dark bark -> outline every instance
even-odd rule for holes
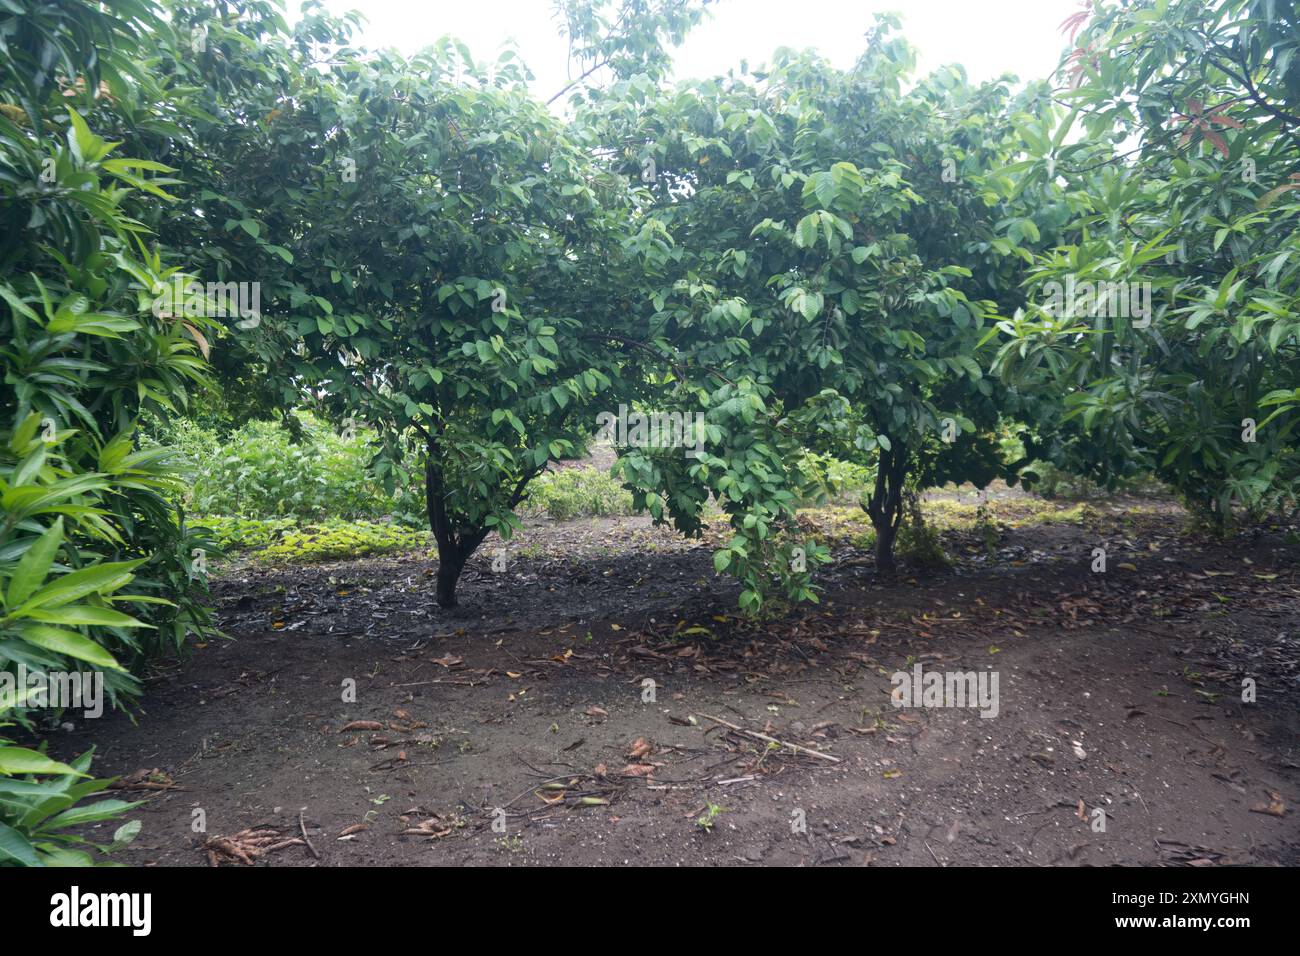
[[[439,561],[436,582],[436,600],[439,607],[446,609],[454,608],[457,603],[455,590],[459,577],[463,570],[464,563],[458,552],[445,552],[440,544],[439,549]]]
[[[881,448],[875,485],[872,493],[865,506],[876,533],[875,556],[877,571],[883,573],[892,573],[896,568],[894,549],[898,531],[904,514],[904,483],[907,471],[907,450],[895,440],[889,450]]]
[[[878,524],[873,519],[873,523],[876,527],[875,560],[877,569],[883,573],[893,573],[896,569],[896,562],[894,554],[894,546],[897,535],[897,523],[889,522]]]

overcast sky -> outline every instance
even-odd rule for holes
[[[1011,71],[1023,81],[1047,76],[1055,67],[1066,41],[1059,29],[1060,22],[1079,8],[1079,0],[721,0],[710,7],[710,18],[693,31],[674,57],[677,80],[720,75],[746,59],[752,68],[769,59],[777,47],[815,48],[840,68],[851,66],[863,47],[862,37],[876,11],[893,11],[902,15],[904,34],[918,51],[918,71],[922,74],[946,63],[961,63],[976,82]],[[552,0],[325,0],[332,11],[358,10],[368,19],[360,40],[367,46],[390,46],[409,54],[448,34],[466,42],[476,60],[492,59],[512,39],[535,75],[534,92],[546,99],[566,83],[566,45],[559,35]],[[297,0],[289,0],[288,5],[296,14]]]

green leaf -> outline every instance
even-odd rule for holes
[[[7,603],[10,608],[17,607],[37,589],[47,574],[53,562],[53,558],[63,540],[63,520],[60,516],[51,527],[33,543],[17,566],[9,583],[7,594]]]
[[[74,571],[55,580],[30,596],[13,614],[18,614],[38,608],[45,609],[63,606],[91,593],[111,593],[129,582],[133,576],[130,572],[144,562],[144,558],[131,561],[103,563]]]
[[[142,821],[138,820],[134,820],[126,822],[115,831],[111,847],[116,849],[126,845],[134,841],[141,830],[142,826]]]
[[[52,817],[43,824],[44,829],[57,829],[87,824],[115,818],[140,805],[139,802],[130,802],[114,799],[107,799],[80,806],[73,807]]]
[[[70,775],[86,777],[89,775],[81,773],[66,764],[52,760],[39,752],[20,747],[0,746],[0,774],[14,775],[25,774],[47,774]]]
[[[11,861],[21,866],[34,867],[40,867],[42,864],[31,844],[23,834],[4,823],[0,821],[0,862]]]
[[[38,609],[28,612],[27,618],[45,623],[78,626],[135,627],[153,627],[121,612],[110,608],[87,605],[71,605],[51,610]]]
[[[795,245],[801,248],[811,248],[816,242],[818,215],[814,213],[802,218],[796,227],[795,236]]]
[[[43,624],[24,624],[18,629],[22,639],[39,647],[82,660],[97,666],[120,671],[125,670],[104,648],[79,633]]]

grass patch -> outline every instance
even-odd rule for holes
[[[1018,528],[1050,524],[1083,524],[1098,517],[1094,508],[1085,503],[1068,504],[1031,497],[1025,497],[1008,500],[991,499],[983,504],[936,497],[924,502],[923,508],[926,518],[939,528],[969,531],[977,530],[982,521],[994,521],[1009,528]]]
[[[259,561],[304,563],[429,548],[429,533],[399,525],[358,520],[332,519],[306,524],[291,518],[275,518],[265,519],[210,515],[195,519],[195,523],[210,528],[226,553],[250,555]]]

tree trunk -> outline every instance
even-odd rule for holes
[[[897,535],[898,525],[887,522],[883,524],[878,524],[873,520],[876,530],[875,561],[877,570],[882,573],[893,573],[896,569],[896,562],[894,554],[894,546]]]
[[[436,601],[439,607],[448,610],[457,606],[456,586],[464,566],[464,559],[456,547],[446,550],[439,543],[439,560],[436,581]]]
[[[445,489],[438,447],[435,439],[430,437],[427,444],[425,469],[426,483],[426,509],[431,531],[437,544],[439,559],[436,583],[436,601],[440,608],[449,609],[457,606],[456,586],[468,560],[487,537],[490,529],[483,527],[472,528],[461,526],[447,513]],[[508,507],[513,509],[520,503],[529,482],[542,469],[538,467],[521,474],[508,500]]]
[[[468,561],[489,534],[487,527],[471,528],[459,526],[447,512],[441,463],[435,441],[429,440],[425,467],[426,481],[426,510],[431,530],[436,542],[439,556],[435,597],[439,607],[449,609],[457,607],[456,588],[460,577]],[[534,474],[535,470],[521,480],[510,500],[510,507],[514,507],[522,497],[522,489]]]
[[[438,552],[438,568],[436,580],[436,601],[439,607],[447,609],[456,607],[456,586],[468,557],[446,512],[444,484],[436,443],[431,440],[426,448],[426,508],[431,531],[436,541]]]
[[[907,451],[899,442],[894,441],[890,450],[881,448],[876,481],[873,491],[865,506],[876,533],[875,561],[878,573],[893,573],[896,569],[894,547],[904,511],[904,498],[903,491],[907,468]]]

